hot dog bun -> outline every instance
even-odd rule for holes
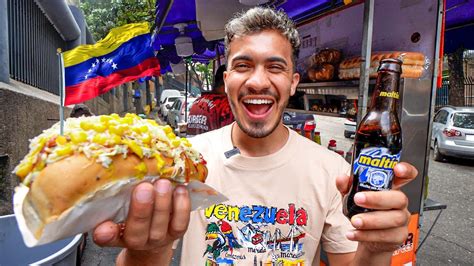
[[[45,225],[54,221],[64,212],[98,191],[106,189],[108,185],[117,181],[131,178],[140,179],[151,176],[158,178],[167,178],[176,183],[186,183],[192,180],[204,181],[207,175],[206,163],[200,154],[192,148],[187,139],[176,137],[169,126],[159,126],[152,120],[142,119],[131,113],[122,118],[117,115],[71,118],[65,121],[64,136],[59,136],[59,125],[55,125],[32,140],[30,144],[30,152],[14,170],[26,186],[30,188],[24,202],[23,211],[25,217],[34,217],[35,236],[39,238]]]
[[[425,57],[422,53],[414,52],[393,51],[391,52],[373,52],[371,56],[370,72],[369,74],[371,78],[375,78],[377,75],[377,70],[381,60],[389,58],[395,58],[399,59],[403,61],[402,69],[402,73],[401,77],[406,78],[420,78],[423,74],[424,69],[425,71]],[[355,57],[346,59],[340,63],[339,68],[339,78],[343,80],[354,79],[358,79],[360,76],[360,66],[363,58],[359,57]]]

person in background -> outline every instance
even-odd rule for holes
[[[76,104],[73,108],[70,114],[70,117],[77,118],[83,116],[89,117],[94,115],[86,105],[82,104]]]
[[[195,101],[190,109],[187,124],[187,136],[193,136],[220,128],[233,122],[234,118],[225,92],[225,87],[223,79],[223,74],[226,68],[226,65],[222,65],[217,69],[213,86],[213,90],[209,93],[205,93]]]

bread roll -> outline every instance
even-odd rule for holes
[[[316,65],[321,65],[325,63],[331,64],[335,65],[340,63],[342,55],[341,51],[334,49],[323,49],[318,53],[314,55],[313,64]]]
[[[333,79],[334,78],[335,68],[334,66],[328,63],[325,63],[320,66],[311,69],[308,73],[309,78],[313,81],[328,81]]]
[[[34,228],[34,236],[40,238],[44,226],[57,220],[66,211],[79,204],[98,191],[107,189],[109,185],[121,180],[130,179],[142,179],[146,177],[167,178],[176,183],[186,184],[191,180],[204,181],[207,175],[206,163],[200,154],[192,148],[187,139],[176,137],[169,126],[158,126],[154,120],[142,119],[133,114],[127,114],[124,118],[114,114],[109,116],[99,116],[75,118],[70,118],[65,121],[63,136],[59,136],[59,123],[31,140],[29,153],[15,169],[15,172],[29,189],[23,204],[23,215],[30,228]]]
[[[422,75],[424,70],[425,69],[421,66],[402,65],[402,73],[401,77],[404,78],[420,78]],[[339,73],[338,75],[339,79],[346,80],[356,79],[360,78],[360,66],[355,68],[343,69],[339,69]],[[377,72],[378,66],[376,67],[371,67],[370,70],[369,74],[370,78],[376,78],[377,76]]]
[[[378,68],[379,64],[382,59],[392,58],[396,58],[402,60],[404,65],[408,65],[419,66],[423,67],[425,64],[425,58],[422,53],[414,52],[404,52],[398,51],[396,52],[373,52],[371,56],[371,67]],[[360,67],[361,61],[362,63],[362,58],[359,56],[355,57],[346,59],[339,65],[339,69],[350,69]]]

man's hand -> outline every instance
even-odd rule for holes
[[[364,255],[387,253],[391,253],[399,247],[405,240],[408,234],[408,225],[410,214],[407,208],[408,204],[408,200],[404,193],[398,190],[404,185],[415,179],[418,173],[415,167],[407,163],[400,163],[395,166],[394,171],[395,176],[393,183],[392,190],[388,191],[370,192],[360,192],[355,194],[354,199],[355,203],[359,206],[375,210],[376,211],[354,215],[351,220],[352,225],[357,229],[346,234],[348,239],[359,242],[358,252],[363,249]],[[337,178],[336,185],[343,196],[349,192],[352,181],[348,176]]]
[[[162,261],[170,259],[172,253],[171,248],[173,241],[183,236],[188,226],[191,207],[188,192],[184,186],[177,186],[174,190],[169,180],[164,179],[160,179],[153,184],[146,182],[137,185],[132,194],[128,216],[124,224],[117,224],[111,221],[108,221],[98,225],[94,231],[94,239],[95,243],[101,246],[110,246],[127,248],[122,251],[117,260],[117,264],[126,264],[139,261],[143,265],[147,264],[147,260],[154,260],[158,258]]]

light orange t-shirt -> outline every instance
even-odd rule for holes
[[[231,125],[190,139],[194,147],[201,152],[208,163],[209,174],[205,182],[228,197],[228,201],[192,213],[189,228],[183,240],[182,265],[319,265],[320,243],[326,252],[337,253],[347,253],[356,251],[357,243],[347,240],[345,233],[352,229],[350,222],[342,213],[341,197],[335,185],[335,176],[349,173],[349,166],[341,156],[318,145],[290,130],[289,138],[284,147],[274,154],[262,157],[247,157],[236,153],[228,158],[224,154],[233,148],[231,140]]]

